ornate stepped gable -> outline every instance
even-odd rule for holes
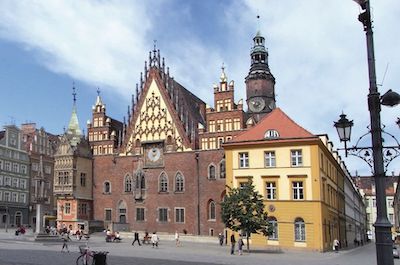
[[[198,148],[198,124],[204,124],[205,110],[205,103],[182,86],[169,75],[169,67],[165,68],[164,58],[160,59],[160,51],[155,49],[149,53],[149,70],[145,61],[144,76],[141,72],[140,85],[136,84],[136,100],[132,95],[132,108],[128,108],[128,124],[124,126],[123,138],[123,143],[121,147],[121,154],[129,155],[138,154],[143,143],[156,142],[163,142],[165,146],[165,151],[186,151],[193,150]]]

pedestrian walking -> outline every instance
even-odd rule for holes
[[[157,234],[155,233],[157,232],[153,232],[152,236],[151,237],[152,245],[153,249],[155,245],[158,249],[159,238]]]
[[[134,239],[132,243],[132,246],[134,246],[134,243],[137,241],[140,247],[141,245],[139,237],[139,234],[136,230],[134,233]]]
[[[221,233],[219,233],[218,238],[219,238],[219,242],[220,246],[222,246],[224,241],[224,235]]]
[[[241,235],[238,240],[238,251],[239,255],[242,255],[242,250],[244,243]]]
[[[231,246],[231,250],[230,254],[233,255],[234,255],[235,246],[236,242],[235,236],[232,232],[231,238],[230,236]]]
[[[333,250],[336,252],[338,252],[339,248],[339,241],[335,238],[333,242]]]
[[[69,251],[68,245],[68,241],[70,241],[71,240],[69,236],[69,233],[63,233],[62,238],[63,242],[63,246],[62,247],[61,252],[64,252],[64,247],[68,253]]]
[[[180,239],[178,231],[175,231],[175,239],[176,247],[182,246],[181,245]]]

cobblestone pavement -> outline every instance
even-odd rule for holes
[[[131,246],[132,239],[124,237],[121,243],[106,243],[102,234],[91,235],[88,245],[92,251],[109,251],[107,265],[126,265],[173,264],[177,265],[190,264],[203,264],[266,265],[270,264],[293,265],[315,265],[319,264],[336,265],[355,265],[360,264],[365,265],[376,264],[375,245],[371,244],[349,250],[344,250],[337,253],[330,252],[324,253],[294,250],[276,251],[268,251],[254,248],[250,253],[245,252],[242,256],[229,254],[229,246],[220,246],[215,242],[199,242],[185,241],[185,237],[181,235],[182,241],[182,247],[176,247],[172,237],[162,237],[159,248],[153,248],[149,245]],[[62,242],[34,242],[31,234],[18,237],[0,230],[0,265],[74,265],[79,253],[79,246],[86,242],[73,240],[69,244],[70,253],[61,253]],[[400,260],[395,260],[395,264],[400,264]]]

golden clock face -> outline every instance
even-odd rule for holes
[[[149,149],[147,153],[147,156],[150,161],[155,162],[160,159],[161,154],[161,150],[160,149],[156,147],[153,147]]]

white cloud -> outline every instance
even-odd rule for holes
[[[353,144],[364,133],[369,122],[369,115],[367,106],[368,82],[368,76],[365,35],[361,24],[357,19],[359,12],[357,4],[353,1],[328,1],[310,0],[301,2],[293,0],[283,2],[275,0],[265,1],[261,5],[260,1],[250,0],[245,2],[250,11],[244,12],[235,6],[231,13],[233,18],[230,22],[237,32],[242,32],[254,25],[256,15],[260,13],[260,29],[266,40],[270,55],[270,67],[277,81],[276,85],[277,101],[278,105],[302,126],[314,133],[328,133],[331,140],[335,143],[335,147],[341,147],[332,122],[338,118],[342,110],[356,123],[353,132]],[[389,71],[383,88],[379,88],[382,94],[389,88],[393,88],[398,91],[399,77],[395,73],[400,70],[400,57],[396,47],[400,46],[400,38],[396,33],[399,20],[397,15],[400,11],[400,7],[395,0],[387,1],[372,1],[374,17],[375,48],[378,83],[381,79],[386,66],[386,62],[390,61]],[[383,123],[388,124],[387,130],[399,134],[394,122],[399,112],[397,106],[397,110],[384,108],[381,113]],[[368,174],[369,170],[365,163],[357,158],[347,158],[346,162],[352,174],[357,169],[363,173]],[[395,169],[398,173],[399,163],[395,160],[389,170]]]
[[[143,64],[145,40],[145,36],[151,25],[151,21],[145,16],[146,8],[140,1],[133,3],[129,1],[1,1],[0,6],[2,14],[0,18],[0,36],[21,43],[27,48],[38,52],[40,61],[51,71],[69,75],[74,78],[96,85],[112,87],[122,93],[126,93],[127,88],[131,88],[134,81],[132,73],[138,72],[137,66]]]
[[[281,1],[275,0],[263,1],[251,0],[235,1],[225,4],[216,17],[210,17],[208,13],[201,16],[203,21],[211,19],[221,27],[207,28],[200,33],[192,29],[196,10],[189,8],[190,2],[179,3],[168,1],[17,1],[5,0],[0,2],[0,37],[22,44],[26,49],[30,49],[49,70],[70,76],[74,79],[115,91],[123,98],[133,93],[154,38],[159,40],[160,49],[172,76],[189,90],[209,104],[213,102],[212,84],[219,81],[220,67],[224,61],[229,80],[235,79],[236,99],[245,98],[245,87],[244,80],[250,65],[250,49],[253,37],[259,27],[266,39],[270,68],[276,79],[277,105],[302,126],[314,133],[327,133],[337,148],[341,147],[333,127],[333,121],[338,119],[342,110],[355,122],[354,139],[362,135],[369,121],[367,106],[368,83],[365,38],[361,23],[357,21],[359,10],[356,3],[350,0],[330,1],[311,0],[303,1],[293,0]],[[397,49],[400,45],[398,30],[400,7],[395,0],[380,1],[374,0],[374,31],[378,84],[381,80],[386,64],[391,63],[381,93],[390,88],[399,91],[400,78],[397,74],[400,69],[400,56]],[[382,109],[382,122],[388,125],[388,131],[396,131],[394,121],[399,114],[398,108]],[[349,169],[365,168],[365,164],[347,159]],[[261,15],[259,26],[256,17],[257,13]],[[211,0],[204,5],[217,4]],[[392,167],[398,171],[399,162]],[[130,104],[129,98],[124,104]]]

